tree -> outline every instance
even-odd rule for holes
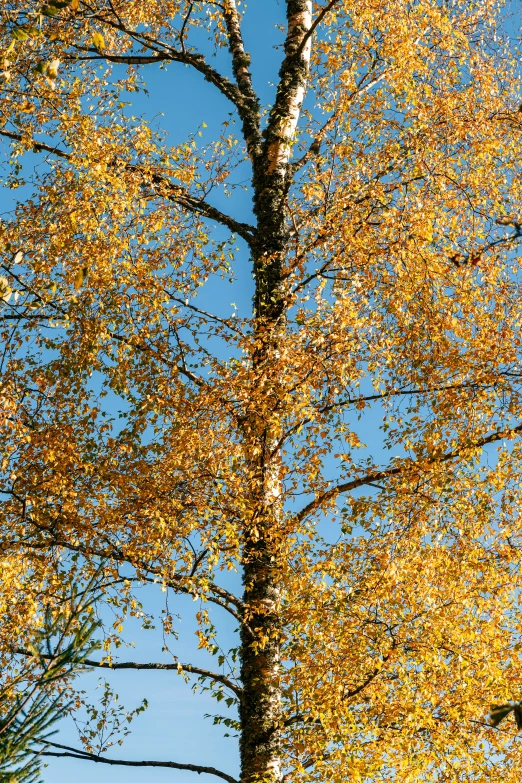
[[[31,171],[32,195],[22,199],[1,225],[3,280],[2,556],[11,570],[3,585],[9,620],[2,629],[3,645],[9,645],[24,613],[51,594],[57,607],[72,578],[87,578],[103,562],[106,596],[121,616],[107,632],[105,664],[134,666],[114,658],[124,616],[141,613],[134,589],[144,582],[196,598],[200,646],[216,654],[219,610],[231,615],[240,630],[240,645],[210,669],[178,663],[149,665],[198,676],[239,711],[222,719],[239,730],[242,782],[307,780],[518,781],[521,755],[512,719],[487,721],[490,706],[520,698],[519,617],[521,443],[520,113],[519,66],[507,11],[497,0],[329,0],[286,0],[279,77],[271,104],[261,102],[242,31],[251,11],[237,2],[87,0],[38,6],[5,1],[5,50],[16,31],[38,23],[44,32],[17,49],[3,93],[1,134],[12,143],[12,188],[24,183],[23,153],[33,151],[46,163]],[[190,71],[201,78],[201,124],[186,140],[172,145],[154,122],[131,116],[125,98],[159,70],[173,92]],[[253,275],[253,311],[232,313],[227,305],[247,268]],[[209,141],[204,98],[212,88],[222,99],[221,130]],[[158,763],[233,779],[222,770],[173,762]],[[223,574],[240,571],[245,592],[236,596]],[[87,749],[75,755],[118,764]],[[173,623],[168,613],[163,622],[167,638]],[[248,192],[240,189],[248,165]]]
[[[4,783],[32,783],[40,778],[42,756],[48,755],[48,748],[54,745],[49,739],[51,727],[66,714],[72,705],[69,699],[71,681],[82,669],[84,662],[99,646],[92,638],[98,626],[92,615],[92,608],[89,599],[96,586],[92,580],[84,589],[82,594],[74,587],[67,603],[58,610],[51,606],[36,621],[30,635],[31,643],[26,649],[13,647],[2,650],[2,673],[0,683],[0,779]],[[26,643],[28,635],[25,630]]]

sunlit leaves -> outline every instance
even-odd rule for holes
[[[101,50],[103,50],[106,46],[104,38],[102,34],[96,31],[93,35],[92,38],[93,43],[95,47]]]
[[[5,643],[49,595],[57,605],[67,586],[103,556],[115,584],[106,599],[117,613],[104,638],[108,657],[120,646],[126,613],[152,631],[155,621],[136,603],[135,585],[157,581],[159,591],[181,593],[195,600],[196,647],[227,665],[209,607],[222,572],[242,569],[246,541],[270,552],[269,568],[281,604],[277,624],[254,637],[257,654],[281,633],[282,754],[286,780],[447,781],[519,780],[520,752],[508,714],[516,712],[522,681],[518,584],[521,565],[521,447],[520,123],[517,61],[494,2],[339,2],[324,19],[313,42],[309,91],[291,147],[294,166],[283,201],[255,236],[254,252],[277,223],[285,250],[270,297],[284,302],[275,325],[253,316],[251,277],[274,260],[269,251],[251,264],[246,240],[231,236],[222,211],[247,213],[243,188],[252,184],[236,105],[228,97],[214,141],[205,93],[197,101],[193,134],[173,139],[157,129],[159,118],[147,120],[131,103],[149,66],[174,105],[184,56],[204,91],[218,81],[191,47],[210,38],[206,61],[214,63],[213,46],[227,44],[227,22],[218,4],[126,1],[87,7],[80,3],[47,3],[30,19],[24,6],[1,42],[9,80],[1,108],[12,148],[12,185],[21,184],[23,153],[41,153],[42,164],[31,170],[31,192],[1,224],[2,414],[2,564],[5,574]],[[175,622],[166,607],[159,648],[174,650]],[[86,741],[93,743],[101,710],[93,706]],[[257,171],[257,205],[273,196]],[[235,717],[215,715],[215,723],[237,730]],[[215,699],[227,706],[225,692],[214,687]],[[248,611],[270,612],[269,602]],[[249,616],[234,614],[247,629]]]

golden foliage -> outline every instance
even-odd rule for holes
[[[57,14],[13,0],[3,31],[4,89],[0,107],[2,134],[13,142],[12,188],[21,184],[17,160],[31,150],[44,155],[48,165],[33,172],[34,190],[0,226],[2,305],[1,455],[2,643],[7,649],[44,605],[59,607],[61,594],[105,564],[109,595],[123,615],[138,612],[132,586],[150,580],[234,610],[243,626],[265,614],[242,656],[280,644],[281,668],[260,672],[283,702],[271,719],[286,780],[519,781],[521,756],[513,722],[488,726],[489,707],[521,697],[519,581],[521,561],[521,286],[519,244],[521,233],[520,121],[517,59],[496,0],[437,2],[433,0],[343,0],[325,5],[310,49],[309,101],[302,112],[282,81],[280,102],[268,117],[267,142],[260,141],[248,85],[248,59],[233,36],[234,3],[122,0],[54,4]],[[123,94],[140,89],[140,66],[168,65],[168,80],[178,80],[181,61],[194,68],[228,98],[241,117],[243,131],[227,122],[213,143],[196,134],[173,145],[143,119],[129,118]],[[244,608],[219,585],[221,571],[245,568],[250,548],[262,545],[271,562],[274,604],[251,601],[247,579]],[[258,223],[251,227],[210,206],[212,192],[233,187],[234,173],[250,159],[258,173],[253,183]],[[247,264],[247,244],[255,264],[257,309],[232,314],[226,306]],[[268,212],[284,217],[284,248],[257,252],[270,231]],[[211,65],[212,46],[231,49],[236,80],[221,76]],[[201,612],[199,644],[212,652],[214,640],[208,614]],[[190,47],[199,29],[211,34],[206,60]],[[265,179],[281,174],[287,187],[280,203]],[[285,123],[298,118],[288,163]],[[278,315],[261,316],[270,294],[279,303]],[[275,286],[263,275],[282,257]],[[118,643],[118,623],[107,638]]]

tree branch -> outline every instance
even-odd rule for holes
[[[140,167],[133,164],[125,164],[125,169],[139,174],[149,180],[147,184],[152,186],[159,185],[166,189],[165,193],[159,194],[185,208],[189,211],[220,223],[244,238],[247,243],[251,243],[256,229],[248,224],[237,221],[206,202],[191,195],[183,186],[173,183],[166,177],[154,172],[150,173]],[[32,151],[47,152],[67,160],[72,160],[73,154],[58,149],[58,145],[54,146],[41,142],[31,141]],[[23,135],[2,129],[0,135],[19,142],[24,142]],[[111,165],[116,166],[120,161],[113,161]]]
[[[129,338],[122,336],[111,330],[107,330],[107,334],[113,339],[139,351],[150,353],[168,366],[176,370],[200,388],[201,387],[207,385],[204,380],[184,366],[181,366],[169,361],[163,357],[157,355],[157,351],[143,343],[137,343]]]
[[[180,45],[184,54],[186,53],[185,42],[184,44],[185,34],[186,28],[191,14],[194,6],[194,2],[190,2],[188,11],[183,21],[179,37]]]
[[[350,481],[339,484],[326,491],[305,506],[296,514],[296,519],[300,521],[326,503],[339,495],[363,486],[378,482],[410,472],[421,470],[425,466],[440,464],[457,458],[467,451],[482,447],[505,438],[512,438],[522,431],[522,423],[514,428],[495,432],[475,442],[471,442],[451,451],[441,455],[434,454],[421,461],[410,461],[396,467],[370,473]]]
[[[93,60],[102,60],[133,65],[142,65],[162,61],[178,62],[192,66],[204,76],[206,80],[215,85],[225,97],[234,104],[242,121],[243,133],[249,155],[252,161],[260,155],[262,147],[262,138],[260,130],[260,121],[259,100],[254,90],[248,67],[250,59],[244,48],[240,19],[235,0],[224,0],[223,12],[228,38],[229,50],[232,56],[232,64],[236,85],[209,65],[202,54],[187,51],[185,44],[185,34],[188,16],[184,20],[180,36],[181,51],[174,48],[166,42],[153,39],[145,33],[127,29],[120,18],[97,17],[103,23],[127,35],[138,44],[152,51],[155,55],[113,55],[90,48],[75,47],[87,54],[74,59]]]
[[[243,331],[230,322],[234,319],[227,319],[221,318],[207,311],[197,307],[173,295],[166,288],[164,292],[169,295],[171,301],[173,301],[190,310],[201,315],[205,318],[220,323],[232,331],[240,335],[243,335]]]
[[[291,169],[294,174],[309,161],[308,160],[319,152],[321,143],[329,129],[334,124],[338,117],[338,113],[334,112],[326,121],[313,140],[304,154],[298,160],[291,164]],[[352,100],[357,97],[367,92],[384,78],[389,72],[385,71],[365,85],[364,84],[366,76],[362,78],[360,82],[348,97],[348,100]]]
[[[126,35],[138,44],[153,52],[155,55],[140,55],[134,54],[114,55],[91,48],[75,46],[76,50],[86,54],[77,56],[71,56],[70,60],[103,60],[109,62],[134,65],[150,64],[163,61],[177,62],[191,66],[203,75],[207,81],[215,85],[222,94],[235,105],[238,110],[241,108],[244,98],[237,86],[207,63],[204,56],[198,53],[177,50],[165,42],[152,39],[144,33],[138,33],[127,28],[120,20],[116,21],[103,17],[99,21]]]
[[[100,668],[108,668],[112,670],[126,669],[139,670],[166,670],[183,671],[211,679],[222,684],[233,692],[240,699],[242,695],[242,688],[234,683],[224,675],[194,666],[190,664],[175,663],[171,664],[153,663],[137,663],[133,662],[107,663],[85,659],[82,663],[88,666],[92,666]]]
[[[217,585],[212,583],[207,587],[214,595],[204,595],[205,600],[220,606],[233,616],[240,623],[242,619],[239,613],[244,610],[243,602],[233,594]],[[193,595],[193,591],[176,583],[168,580],[165,585],[177,592],[189,595]],[[140,578],[136,577],[136,581],[140,582],[144,581],[153,584],[158,584],[160,580],[149,577]],[[235,606],[237,610],[233,609],[229,604]],[[151,570],[150,573],[155,573]]]
[[[229,49],[232,59],[232,67],[238,88],[243,98],[243,102],[237,107],[242,123],[243,134],[250,158],[253,162],[261,154],[262,146],[262,138],[260,128],[259,100],[254,90],[251,75],[249,70],[250,58],[244,47],[241,28],[241,18],[238,12],[235,0],[225,0],[223,13],[227,30]]]
[[[203,216],[220,223],[239,235],[249,244],[252,242],[255,232],[255,228],[249,224],[244,223],[237,221],[201,199],[191,196],[185,188],[173,183],[166,177],[153,173],[151,179],[151,183],[155,185],[159,185],[167,188],[167,192],[163,194],[167,199],[175,202],[186,208],[190,211]],[[137,171],[142,171],[137,167],[129,166]]]
[[[51,742],[45,742],[46,746],[63,749],[65,752],[42,751],[38,754],[43,756],[66,757],[92,761],[96,763],[134,767],[159,767],[170,768],[195,772],[198,774],[208,774],[216,776],[230,783],[238,783],[235,778],[213,767],[162,761],[133,761],[110,759],[95,755],[79,749]]]
[[[297,51],[297,56],[301,55],[307,43],[311,38],[317,28],[324,18],[329,12],[340,0],[330,0],[327,6],[323,7],[310,27],[308,31],[303,38],[299,47]]]
[[[48,152],[64,159],[71,159],[71,154],[63,151],[59,150],[57,146],[52,146],[42,142],[31,141],[32,150],[38,152]],[[8,131],[9,130],[2,129],[0,131],[0,135],[20,142],[24,141],[23,136],[20,134]]]
[[[31,549],[54,547],[59,547],[88,556],[97,557],[105,561],[113,561],[119,563],[126,563],[136,570],[150,574],[152,576],[138,576],[131,578],[138,583],[164,584],[176,592],[192,596],[196,593],[196,589],[192,589],[181,583],[194,577],[187,575],[177,575],[165,579],[162,574],[157,572],[145,563],[137,561],[114,549],[105,550],[71,543],[65,540],[60,539],[55,536],[50,540],[39,542],[29,542],[23,539],[16,540],[9,542],[12,546],[19,547],[24,546]],[[206,594],[201,596],[204,600],[218,605],[225,609],[240,622],[242,613],[244,609],[244,605],[241,599],[215,583],[211,583],[206,586],[212,595]],[[34,521],[28,516],[25,520],[34,525]],[[237,611],[231,608],[228,604],[236,607]],[[8,542],[4,541],[2,545],[6,546]],[[44,531],[50,533],[55,531]]]
[[[128,669],[135,670],[149,670],[186,672],[199,675],[213,680],[222,684],[236,694],[237,698],[241,698],[242,692],[241,687],[235,684],[224,675],[194,666],[190,664],[175,663],[167,664],[162,663],[110,662],[96,661],[89,659],[84,659],[81,663],[81,665],[105,669],[116,670]],[[16,650],[16,654],[34,658],[34,652],[20,648]],[[54,660],[55,656],[52,654],[43,654],[38,657],[45,659]]]
[[[298,0],[287,4],[287,20],[288,30],[285,42],[285,57],[280,70],[280,79],[275,102],[271,111],[266,133],[267,173],[279,175],[284,178],[291,153],[292,145],[308,81],[311,48],[309,34],[312,24],[312,0]]]
[[[464,383],[424,389],[400,389],[367,396],[361,395],[358,397],[350,398],[320,407],[318,405],[314,406],[318,413],[327,413],[336,409],[368,402],[385,400],[397,396],[420,395],[431,394],[446,391],[466,389],[479,390],[493,388],[494,384],[481,385],[477,383]],[[274,447],[271,453],[271,457],[275,455],[289,437],[296,432],[302,427],[314,421],[313,418],[308,417],[299,421],[284,433]]]
[[[359,685],[349,691],[342,694],[342,700],[346,700],[362,692],[383,670],[383,664],[389,660],[391,652],[382,657],[382,662],[380,666],[374,668]],[[289,717],[284,723],[284,727],[288,727],[298,722],[313,723],[319,723],[321,722],[317,719],[310,721],[305,714],[299,713]],[[392,649],[394,649],[396,645],[392,645]]]
[[[420,395],[434,394],[439,392],[460,390],[464,389],[479,390],[494,388],[495,384],[463,383],[459,383],[443,386],[421,389],[398,389],[367,396],[361,396],[344,400],[322,407],[317,408],[318,412],[323,413],[342,407],[363,402],[368,402],[387,399],[397,396]],[[308,423],[308,418],[304,423]]]

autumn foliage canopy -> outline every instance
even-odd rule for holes
[[[328,781],[519,782],[522,752],[512,714],[492,726],[490,708],[522,699],[520,580],[522,561],[522,349],[520,68],[510,7],[495,0],[280,0],[280,77],[267,101],[243,29],[252,8],[234,0],[72,0],[44,5],[26,0],[1,1],[1,131],[11,166],[3,175],[18,203],[0,222],[0,428],[0,645],[5,693],[16,700],[16,668],[23,659],[46,660],[30,639],[47,617],[60,617],[73,591],[96,580],[96,611],[104,622],[97,662],[124,663],[124,619],[142,612],[136,591],[142,585],[193,598],[200,645],[210,653],[208,669],[177,663],[172,616],[164,614],[157,659],[173,664],[162,676],[196,678],[230,701],[223,719],[239,736],[242,783]],[[161,127],[160,106],[137,118],[132,107],[149,78],[161,79],[170,102],[189,71],[201,87],[200,120],[187,138],[173,142]],[[240,630],[238,651],[218,652],[222,613],[230,615]],[[207,116],[204,96],[215,90],[223,116]],[[74,694],[67,670],[47,688]],[[77,753],[98,752],[86,733]],[[243,594],[229,588],[237,571],[243,580]],[[118,615],[114,626],[105,623],[107,602]]]

